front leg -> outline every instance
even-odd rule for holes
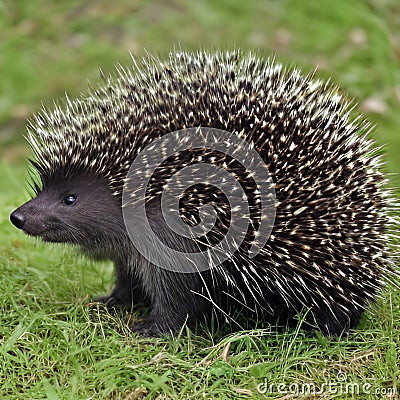
[[[129,263],[120,260],[115,263],[116,280],[114,287],[110,295],[98,298],[94,301],[102,303],[109,309],[113,308],[116,306],[125,306],[132,307],[138,304],[148,305],[148,300],[145,295],[139,281],[134,272],[129,267]]]
[[[211,302],[206,300],[207,294],[205,286],[211,287],[211,282],[205,283],[204,274],[197,272],[190,273],[176,272],[182,270],[177,263],[177,271],[163,268],[153,263],[147,258],[137,254],[136,263],[136,268],[143,290],[148,296],[150,303],[150,313],[146,318],[138,321],[131,326],[132,330],[146,336],[158,336],[162,334],[177,334],[185,323],[190,327],[194,327],[197,321],[211,310]],[[183,237],[174,232],[165,222],[163,213],[159,204],[156,202],[146,207],[146,219],[152,230],[163,243],[172,249],[185,253],[196,252],[200,250],[198,244],[191,239]],[[140,219],[134,230],[135,243],[141,248],[141,254],[150,254],[161,265],[166,256],[162,247],[155,245],[156,241],[149,239],[148,235],[140,236],[148,228],[142,228]]]
[[[173,272],[157,267],[153,265],[149,265],[151,273],[145,275],[149,276],[149,280],[145,281],[146,288],[151,294],[151,309],[149,314],[146,318],[139,320],[131,326],[131,330],[139,333],[144,336],[154,337],[163,334],[177,334],[185,323],[191,328],[195,327],[196,322],[206,315],[211,307],[210,303],[200,295],[203,285],[199,274],[195,273],[179,273]]]

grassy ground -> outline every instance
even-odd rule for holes
[[[144,47],[163,56],[178,43],[185,48],[230,48],[259,49],[267,54],[276,52],[278,60],[311,69],[318,65],[320,77],[330,76],[360,101],[360,108],[379,127],[376,132],[377,143],[386,145],[386,170],[393,186],[399,186],[400,116],[400,6],[396,0],[369,1],[345,0],[313,2],[283,1],[206,1],[186,2],[179,0],[149,2],[143,1],[20,1],[0,2],[0,174],[0,399],[165,399],[310,398],[294,393],[296,385],[332,383],[314,398],[332,398],[391,399],[394,388],[399,389],[400,296],[397,290],[388,290],[365,316],[359,328],[347,339],[308,337],[300,330],[278,333],[273,329],[235,334],[216,341],[211,338],[184,333],[183,338],[144,340],[130,334],[126,327],[130,315],[111,316],[96,306],[87,306],[88,298],[109,292],[112,282],[112,265],[89,262],[68,247],[49,246],[28,238],[12,227],[8,220],[9,213],[27,198],[25,186],[27,148],[22,139],[26,119],[43,103],[51,105],[52,98],[62,97],[65,91],[73,98],[86,88],[88,79],[96,82],[99,67],[110,72],[116,62],[129,63],[128,51],[141,56]],[[351,396],[351,388],[361,391],[358,396]]]

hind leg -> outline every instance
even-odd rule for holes
[[[335,310],[335,315],[327,309],[321,309],[314,313],[314,321],[310,321],[317,325],[318,329],[326,336],[336,336],[347,335],[349,332],[349,330],[356,327],[360,320],[362,315],[363,309],[362,309],[348,303],[346,311]]]

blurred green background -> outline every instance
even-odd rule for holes
[[[58,1],[9,0],[0,2],[0,156],[6,165],[22,165],[29,150],[23,139],[27,119],[44,104],[50,106],[54,98],[63,98],[66,92],[72,99],[86,89],[88,82],[96,83],[99,79],[99,69],[112,73],[115,63],[130,64],[130,52],[139,58],[145,50],[163,56],[178,46],[187,49],[229,49],[233,48],[256,49],[267,55],[275,53],[278,61],[301,67],[305,72],[317,68],[319,77],[329,77],[359,101],[359,107],[373,123],[379,124],[375,135],[379,143],[385,145],[387,169],[391,174],[393,185],[400,186],[400,179],[396,175],[400,168],[400,62],[400,0],[364,0],[306,1],[286,0],[240,1],[216,0],[186,1],[182,0]]]

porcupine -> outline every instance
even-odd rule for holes
[[[44,109],[30,122],[28,139],[35,155],[31,163],[38,173],[41,182],[32,182],[37,196],[13,212],[10,217],[13,224],[28,234],[50,242],[64,242],[79,245],[91,258],[112,260],[115,264],[116,282],[110,295],[99,300],[108,306],[144,304],[150,309],[148,315],[131,326],[132,330],[148,335],[176,332],[186,323],[191,327],[215,314],[223,317],[223,321],[241,310],[258,321],[293,321],[306,308],[304,326],[329,335],[342,334],[357,324],[364,310],[386,283],[394,280],[396,275],[391,261],[389,237],[391,196],[384,186],[386,181],[380,170],[380,156],[369,136],[370,124],[353,110],[352,102],[336,87],[314,78],[313,74],[303,75],[295,68],[287,69],[273,60],[238,51],[207,53],[178,51],[170,54],[166,62],[162,62],[150,56],[128,68],[119,67],[117,77],[107,76],[102,86],[74,101],[67,100],[65,108],[58,106],[51,112]],[[210,265],[209,270],[187,273],[172,271],[153,264],[138,251],[127,233],[122,211],[123,188],[130,166],[141,150],[173,131],[196,127],[215,128],[230,132],[243,139],[260,155],[272,178],[276,195],[274,227],[259,254],[250,259],[247,249],[257,235],[261,215],[257,210],[257,183],[248,176],[240,163],[221,153],[193,148],[169,158],[154,173],[146,193],[147,219],[166,245],[190,252],[198,251],[207,241],[183,240],[168,231],[160,206],[160,193],[171,175],[182,168],[201,162],[217,165],[231,173],[244,189],[252,211],[245,232],[245,239],[232,256],[217,266]],[[189,225],[199,223],[198,207],[209,203],[220,212],[213,231],[214,244],[226,233],[230,215],[226,210],[228,193],[214,193],[206,184],[192,186],[192,195],[181,198],[181,217]]]

